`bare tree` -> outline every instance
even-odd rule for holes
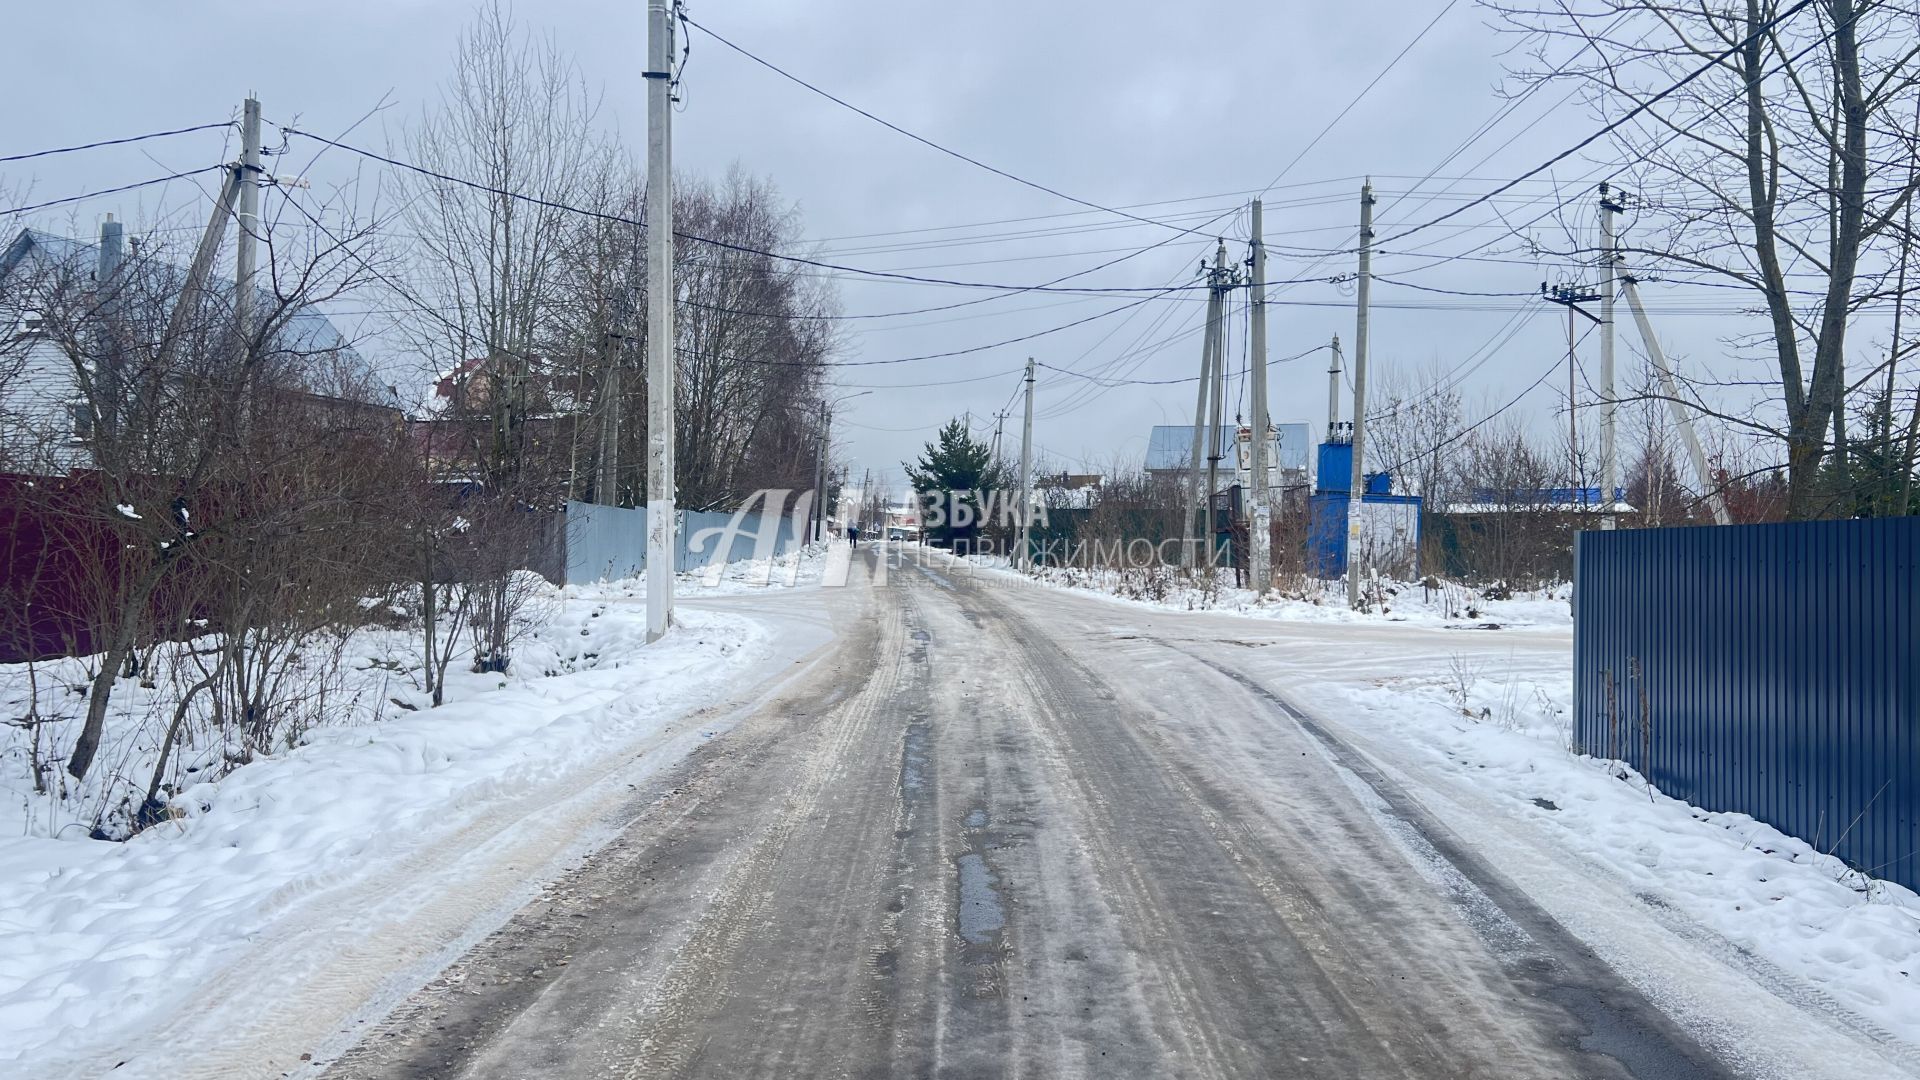
[[[1862,314],[1907,290],[1899,251],[1910,237],[1905,213],[1914,196],[1916,135],[1910,122],[1920,90],[1920,43],[1915,36],[1917,5],[1886,0],[1820,0],[1804,8],[1777,0],[1605,0],[1532,4],[1482,0],[1528,43],[1516,75],[1524,82],[1567,81],[1581,86],[1595,115],[1611,121],[1639,112],[1611,135],[1627,166],[1622,172],[1652,236],[1623,246],[1631,264],[1754,292],[1765,308],[1768,330],[1737,343],[1767,357],[1779,381],[1779,420],[1718,411],[1722,422],[1782,443],[1787,467],[1789,517],[1808,518],[1834,509],[1821,501],[1821,464],[1832,446],[1844,443],[1846,338]],[[1882,367],[1896,364],[1909,350],[1897,342]],[[1680,87],[1679,80],[1704,67],[1705,74]],[[1696,393],[1689,406],[1714,412]]]
[[[1422,496],[1428,506],[1437,509],[1446,502],[1459,435],[1465,425],[1462,401],[1450,369],[1438,357],[1418,371],[1395,365],[1383,365],[1376,405],[1366,424],[1367,451],[1375,467],[1394,470],[1396,481],[1403,489]]]
[[[422,116],[405,138],[405,150],[416,164],[472,183],[451,183],[419,174],[401,175],[406,220],[414,237],[410,294],[415,316],[405,325],[413,346],[440,372],[486,385],[472,405],[485,410],[489,424],[472,427],[476,456],[490,488],[501,492],[526,480],[553,482],[553,476],[527,477],[528,429],[536,376],[553,385],[539,349],[557,335],[564,256],[581,224],[579,216],[560,207],[580,203],[608,158],[596,129],[598,103],[558,44],[523,33],[502,0],[482,4],[453,56],[453,71],[437,105]]]

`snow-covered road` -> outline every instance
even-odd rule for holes
[[[1566,636],[1542,630],[1467,646],[1477,632],[1358,624],[1297,626],[1214,615],[1152,612],[952,566],[893,567],[884,588],[870,588],[871,560],[846,588],[820,591],[840,631],[838,647],[671,773],[671,793],[642,807],[620,835],[393,1013],[336,1063],[328,1045],[311,1067],[334,1077],[655,1076],[1842,1076],[1910,1074],[1911,1037],[1688,915],[1516,808],[1506,788],[1484,787],[1433,743],[1411,743],[1368,694],[1458,652],[1498,650],[1512,666],[1565,664]]]

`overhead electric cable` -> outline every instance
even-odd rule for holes
[[[23,161],[99,148],[128,144],[207,130],[234,127],[234,121],[224,121],[144,134],[87,143],[26,153],[0,156],[0,163]]]

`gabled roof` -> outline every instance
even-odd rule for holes
[[[98,258],[98,244],[61,236],[24,227],[0,254],[0,279],[4,279],[26,260],[33,257],[92,273]],[[297,353],[338,352],[351,354],[352,350],[346,339],[322,312],[307,306],[289,315],[281,332],[280,348]],[[186,284],[186,269],[168,264],[153,263],[149,269],[160,277],[157,283],[165,294],[174,294]],[[208,290],[216,296],[231,296],[236,286],[230,279],[215,277],[208,281]],[[279,302],[269,290],[256,290],[257,304],[267,311]]]

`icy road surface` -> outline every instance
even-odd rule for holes
[[[1141,617],[1103,601],[967,575],[963,568],[893,566],[879,588],[871,549],[856,564],[850,588],[821,590],[841,635],[836,652],[688,760],[613,842],[385,1019],[325,1073],[330,1078],[555,1077],[1640,1077],[1898,1075],[1891,1062],[1769,991],[1706,943],[1655,925],[1637,905],[1516,839],[1494,841],[1542,882],[1521,887],[1468,820],[1441,821],[1384,748],[1361,745],[1335,718],[1297,711],[1287,686],[1311,671],[1408,630],[1260,627],[1218,616]],[[1565,925],[1596,927],[1604,941],[1577,940]]]

